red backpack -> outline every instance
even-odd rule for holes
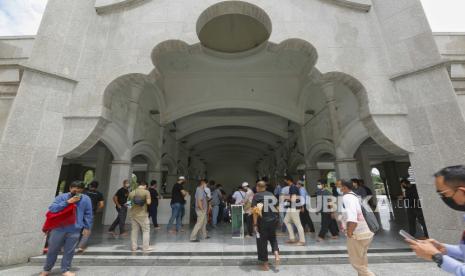
[[[64,227],[75,224],[76,222],[76,205],[74,204],[70,204],[62,210],[56,213],[51,213],[53,212],[48,211],[46,215],[46,220],[42,228],[43,233],[47,233],[52,230],[58,228]]]

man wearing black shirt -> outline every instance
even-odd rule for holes
[[[428,237],[428,233],[422,211],[419,196],[417,190],[416,185],[410,183],[410,181],[406,179],[402,179],[400,183],[405,190],[404,205],[407,210],[407,214],[409,225],[409,233],[415,237],[416,231],[416,221],[418,221],[422,227],[423,232],[425,237]]]
[[[184,176],[180,176],[177,183],[173,186],[172,193],[171,206],[172,210],[172,214],[169,221],[167,226],[167,230],[171,233],[175,233],[180,231],[181,229],[183,211],[185,203],[186,202],[184,197],[188,194],[184,189],[185,178]],[[176,218],[176,226],[175,231],[171,229],[173,223]]]
[[[273,254],[275,255],[276,266],[280,260],[278,244],[276,236],[276,228],[279,221],[279,215],[276,206],[277,200],[273,193],[266,191],[267,187],[265,181],[259,181],[256,186],[257,192],[254,196],[252,202],[252,209],[254,230],[256,234],[257,252],[259,262],[262,262],[262,269],[265,271],[269,270],[267,245],[268,247],[268,241],[271,246]]]
[[[89,188],[83,193],[85,194],[91,199],[92,207],[94,218],[97,211],[103,209],[104,205],[104,199],[103,194],[98,191],[97,189],[99,184],[98,181],[93,180],[89,185]],[[81,240],[78,247],[78,252],[83,253],[87,245],[90,235],[82,235]]]
[[[151,203],[148,208],[149,213],[149,217],[151,217],[155,229],[159,229],[160,228],[157,221],[157,212],[159,200],[159,194],[157,190],[157,181],[152,179],[151,184],[149,190],[151,197]]]
[[[113,197],[113,201],[115,204],[118,215],[109,229],[109,233],[113,235],[117,235],[114,231],[117,226],[118,225],[119,225],[120,231],[120,235],[126,236],[128,232],[125,232],[125,225],[127,214],[127,205],[126,207],[127,200],[129,193],[129,181],[124,179],[123,183],[123,187],[119,189]]]

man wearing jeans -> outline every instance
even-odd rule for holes
[[[212,206],[212,225],[215,229],[216,228],[218,220],[220,205],[222,201],[221,184],[217,184],[215,189],[212,193],[212,198],[211,202]]]
[[[201,180],[196,190],[195,197],[195,209],[197,217],[197,220],[190,237],[190,242],[199,242],[198,236],[200,231],[203,239],[207,239],[206,223],[207,225],[207,212],[208,208],[207,199],[207,195],[205,189],[207,182],[206,180]]]
[[[83,236],[89,236],[93,221],[93,216],[91,200],[87,195],[82,194],[85,185],[79,181],[74,181],[70,186],[70,192],[62,194],[56,197],[54,201],[49,207],[49,211],[53,213],[57,213],[61,211],[70,204],[76,204],[76,220],[75,224],[63,227],[53,229],[50,233],[48,243],[48,251],[46,261],[41,276],[45,276],[49,275],[57,259],[57,257],[63,247],[63,256],[61,264],[61,271],[63,276],[73,276],[76,274],[70,271],[72,260],[82,231]]]
[[[125,230],[125,225],[127,214],[127,205],[126,207],[127,200],[129,193],[129,187],[130,185],[128,180],[124,180],[123,183],[123,187],[119,189],[115,195],[113,196],[113,200],[116,206],[116,209],[118,213],[117,217],[112,224],[109,229],[109,233],[115,236],[116,234],[114,231],[117,226],[119,225],[120,231],[120,235],[124,236],[128,234]]]
[[[167,230],[171,233],[176,233],[181,230],[182,218],[184,210],[185,197],[188,193],[184,189],[183,185],[185,181],[185,176],[180,176],[177,183],[173,186],[172,193],[171,206],[172,210],[172,214],[169,221],[167,226]],[[175,230],[171,229],[174,220],[176,220],[176,226]]]

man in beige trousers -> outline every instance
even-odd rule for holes
[[[205,191],[205,188],[207,184],[207,180],[201,180],[196,190],[195,197],[195,209],[197,217],[197,220],[190,237],[190,242],[199,242],[198,236],[200,232],[203,239],[207,239],[207,233],[206,228],[208,217],[207,219],[208,202],[207,195]]]
[[[368,260],[367,251],[373,239],[374,233],[371,232],[366,222],[362,211],[359,197],[353,192],[353,185],[351,181],[343,180],[337,180],[337,188],[343,193],[343,197],[344,211],[341,218],[343,227],[347,236],[347,248],[349,256],[349,260],[354,269],[357,271],[359,276],[375,276],[375,274],[368,269]]]
[[[143,252],[149,252],[154,250],[149,246],[150,238],[150,222],[148,216],[148,210],[147,206],[151,204],[151,198],[150,193],[147,189],[147,182],[142,181],[136,189],[130,193],[128,198],[131,203],[131,207],[130,212],[132,228],[131,231],[131,247],[132,251],[136,251],[138,248],[138,237],[139,231],[142,231],[142,237],[143,243],[142,248]]]
[[[290,176],[286,176],[285,179],[287,186],[282,189],[282,197],[285,203],[286,213],[284,219],[284,224],[286,225],[289,235],[289,240],[285,242],[289,244],[294,244],[300,246],[305,246],[305,234],[300,219],[300,213],[302,206],[298,206],[297,200],[300,198],[300,192],[298,187],[294,183],[294,179]],[[299,240],[296,239],[292,223],[297,229],[299,237]]]

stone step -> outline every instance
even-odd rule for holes
[[[221,266],[256,265],[256,252],[155,252],[147,253],[117,252],[113,253],[105,252],[90,252],[74,256],[73,264],[84,266],[172,266],[206,266],[210,265]],[[300,252],[292,251],[285,251],[281,252],[281,264],[286,265],[319,264],[349,264],[347,252],[335,250],[327,251],[304,251]],[[403,249],[398,251],[390,250],[374,252],[369,252],[369,263],[403,263],[422,262],[411,252]],[[30,257],[30,265],[42,265],[46,256]],[[270,255],[270,261],[274,257]]]

